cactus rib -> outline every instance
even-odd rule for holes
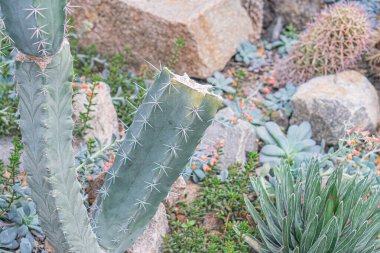
[[[72,93],[71,86],[69,81],[72,75],[72,59],[68,42],[60,52],[52,58],[45,70],[40,69],[39,65],[32,61],[28,61],[25,57],[17,56],[24,61],[18,61],[16,75],[20,100],[19,108],[20,112],[20,125],[25,149],[24,156],[24,165],[28,175],[28,183],[32,190],[32,198],[36,204],[41,225],[47,236],[48,240],[57,252],[87,252],[90,248],[92,252],[102,252],[97,246],[95,237],[91,229],[87,212],[83,204],[79,184],[76,178],[76,173],[73,168],[72,133]]]

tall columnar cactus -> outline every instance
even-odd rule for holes
[[[370,23],[367,15],[364,10],[352,3],[341,3],[329,8],[322,12],[314,24],[310,24],[306,30],[300,37],[299,41],[294,45],[289,54],[285,59],[278,62],[275,67],[275,77],[280,85],[285,85],[290,82],[296,84],[301,84],[314,77],[322,75],[337,73],[350,68],[354,67],[361,55],[366,49],[370,34]]]
[[[211,122],[217,110],[222,104],[221,99],[207,91],[208,87],[197,84],[185,76],[174,75],[167,69],[163,69],[155,83],[148,92],[143,103],[136,112],[134,121],[127,132],[125,141],[120,148],[113,167],[109,171],[105,183],[101,189],[93,211],[94,229],[100,240],[100,244],[113,252],[124,252],[143,230],[145,226],[154,215],[160,202],[165,198],[174,182],[178,177],[194,151],[204,132]]]
[[[64,38],[67,13],[69,9],[62,0],[0,0],[0,4],[6,29],[16,48],[20,51],[16,59],[16,78],[20,100],[20,126],[23,137],[24,149],[24,166],[28,175],[28,183],[32,190],[32,197],[36,204],[42,228],[57,253],[64,252],[96,253],[105,252],[124,252],[142,232],[188,161],[217,110],[222,104],[221,98],[208,92],[209,87],[200,85],[192,81],[186,76],[178,76],[165,69],[160,72],[156,82],[149,90],[143,103],[136,112],[135,120],[127,132],[126,137],[117,154],[114,165],[109,171],[105,183],[100,191],[90,219],[85,208],[73,165],[72,138],[73,123],[71,118],[72,114],[72,92],[70,81],[72,74],[72,59],[68,42]]]
[[[73,167],[72,135],[73,123],[71,118],[72,112],[72,92],[70,81],[72,74],[72,59],[68,42],[64,38],[67,10],[66,1],[58,0],[0,0],[0,4],[6,29],[19,52],[16,59],[16,78],[18,93],[20,97],[19,109],[20,113],[20,125],[24,147],[24,166],[28,175],[28,184],[32,190],[32,198],[36,204],[40,222],[48,240],[52,245],[57,253],[76,252],[101,252],[90,224],[86,209],[83,204],[80,185],[76,179],[76,173]]]

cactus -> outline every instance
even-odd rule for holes
[[[285,85],[290,82],[298,85],[303,83],[314,77],[322,75],[333,74],[346,70],[355,66],[361,55],[367,49],[367,45],[370,35],[370,23],[364,10],[352,3],[342,3],[326,9],[317,19],[315,23],[310,25],[306,31],[301,35],[299,40],[291,50],[288,56],[276,64],[274,76],[280,85]]]
[[[351,179],[344,179],[342,169],[336,169],[324,184],[319,172],[320,168],[318,161],[311,161],[306,164],[305,170],[306,174],[298,178],[294,184],[291,172],[294,168],[286,164],[281,164],[275,171],[277,183],[275,187],[275,202],[271,200],[260,178],[251,178],[252,185],[258,197],[263,215],[262,216],[246,196],[245,200],[248,211],[257,225],[258,232],[255,237],[241,233],[235,226],[235,230],[257,253],[286,252],[312,253],[345,252],[359,253],[364,252],[378,252],[378,241],[377,237],[380,232],[380,210],[379,206],[380,196],[377,191],[371,189],[372,180],[366,178],[361,180]]]
[[[71,118],[72,112],[72,91],[70,82],[72,74],[72,59],[68,42],[64,38],[66,20],[66,12],[70,11],[65,1],[47,0],[0,0],[0,4],[3,15],[3,20],[10,39],[20,53],[16,56],[16,80],[18,93],[20,97],[19,109],[20,113],[20,126],[24,148],[23,161],[28,177],[28,184],[32,190],[32,198],[36,205],[42,229],[56,252],[101,252],[91,228],[87,211],[83,204],[80,185],[76,179],[77,175],[73,168],[72,133],[73,123]]]
[[[192,81],[186,76],[178,76],[165,69],[161,71],[156,82],[149,90],[143,103],[137,111],[135,119],[119,149],[113,166],[109,171],[105,183],[99,192],[97,200],[90,218],[84,205],[74,163],[72,144],[73,123],[72,118],[72,60],[69,44],[65,38],[66,16],[70,6],[65,5],[66,1],[48,0],[0,0],[0,6],[3,13],[3,20],[10,39],[20,52],[16,58],[16,80],[19,97],[20,125],[24,147],[23,161],[28,177],[28,184],[32,190],[32,198],[35,203],[42,229],[57,253],[76,252],[124,252],[141,233],[158,208],[159,204],[168,193],[172,185],[182,171],[222,102],[220,97],[208,92],[209,86],[202,86]]]
[[[32,56],[50,56],[56,54],[61,48],[65,33],[66,15],[67,8],[66,1],[48,0],[12,0],[14,1],[1,0],[1,7],[6,28],[8,33],[16,48],[24,54]]]
[[[263,103],[266,108],[271,110],[274,111],[278,111],[280,110],[284,112],[286,116],[290,117],[293,111],[292,105],[291,103],[291,99],[296,92],[297,88],[293,85],[289,83],[284,88],[280,88],[276,93],[270,94],[265,95],[265,99]]]
[[[230,94],[234,94],[236,93],[236,89],[231,86],[234,82],[234,79],[231,77],[227,77],[227,78],[220,72],[215,72],[212,77],[207,78],[207,82],[211,85],[213,86],[215,94],[222,95],[224,91],[225,92]]]
[[[183,77],[172,74],[168,69],[163,69],[155,83],[149,90],[143,103],[136,112],[134,121],[126,134],[126,138],[119,150],[113,166],[109,170],[105,183],[101,189],[93,210],[94,229],[100,239],[100,244],[107,249],[112,249],[112,252],[124,252],[143,230],[145,226],[154,215],[160,202],[165,198],[174,182],[179,176],[192,155],[204,132],[211,122],[217,110],[222,104],[221,98],[208,92],[209,86],[203,86],[195,83],[185,76]]]

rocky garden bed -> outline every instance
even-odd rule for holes
[[[336,1],[242,0],[182,1],[85,0],[69,2],[63,14],[69,17],[65,26],[69,40],[55,53],[51,44],[41,44],[33,57],[34,39],[46,35],[42,27],[25,43],[11,25],[19,18],[8,4],[0,3],[5,14],[3,21],[0,91],[0,252],[126,252],[130,253],[229,252],[378,252],[380,231],[379,188],[380,183],[379,90],[380,35],[378,29],[380,3],[374,0],[349,1],[342,3]],[[34,6],[25,9],[28,18],[43,18],[47,7]],[[66,53],[73,56],[73,76],[66,68],[65,57],[55,59]],[[68,77],[63,86],[50,80],[62,74]],[[61,116],[57,125],[49,118],[62,108]],[[30,62],[41,67],[31,76]],[[67,170],[54,167],[70,160]],[[54,145],[56,139],[71,145]]]

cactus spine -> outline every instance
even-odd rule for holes
[[[73,123],[71,119],[72,111],[72,91],[70,83],[72,75],[72,59],[68,42],[64,38],[65,22],[67,8],[66,1],[50,0],[1,0],[0,4],[6,29],[15,46],[20,52],[16,59],[16,78],[18,93],[20,97],[19,109],[20,113],[20,125],[24,147],[23,162],[28,175],[28,183],[32,190],[32,198],[36,204],[41,225],[46,234],[48,240],[52,245],[57,253],[76,252],[101,252],[91,228],[88,215],[82,201],[79,184],[76,179],[76,173],[73,168],[72,133]]]
[[[177,76],[165,68],[161,72],[155,83],[148,91],[144,101],[137,111],[133,123],[126,133],[126,139],[120,148],[113,167],[109,171],[94,208],[95,231],[99,238],[102,246],[114,252],[123,252],[131,246],[133,242],[143,231],[145,226],[154,215],[160,202],[164,199],[170,190],[171,186],[181,173],[184,167],[193,153],[204,132],[211,122],[217,110],[222,104],[222,100],[215,95],[211,94],[207,91],[208,87],[200,85],[192,81],[186,76]]]

